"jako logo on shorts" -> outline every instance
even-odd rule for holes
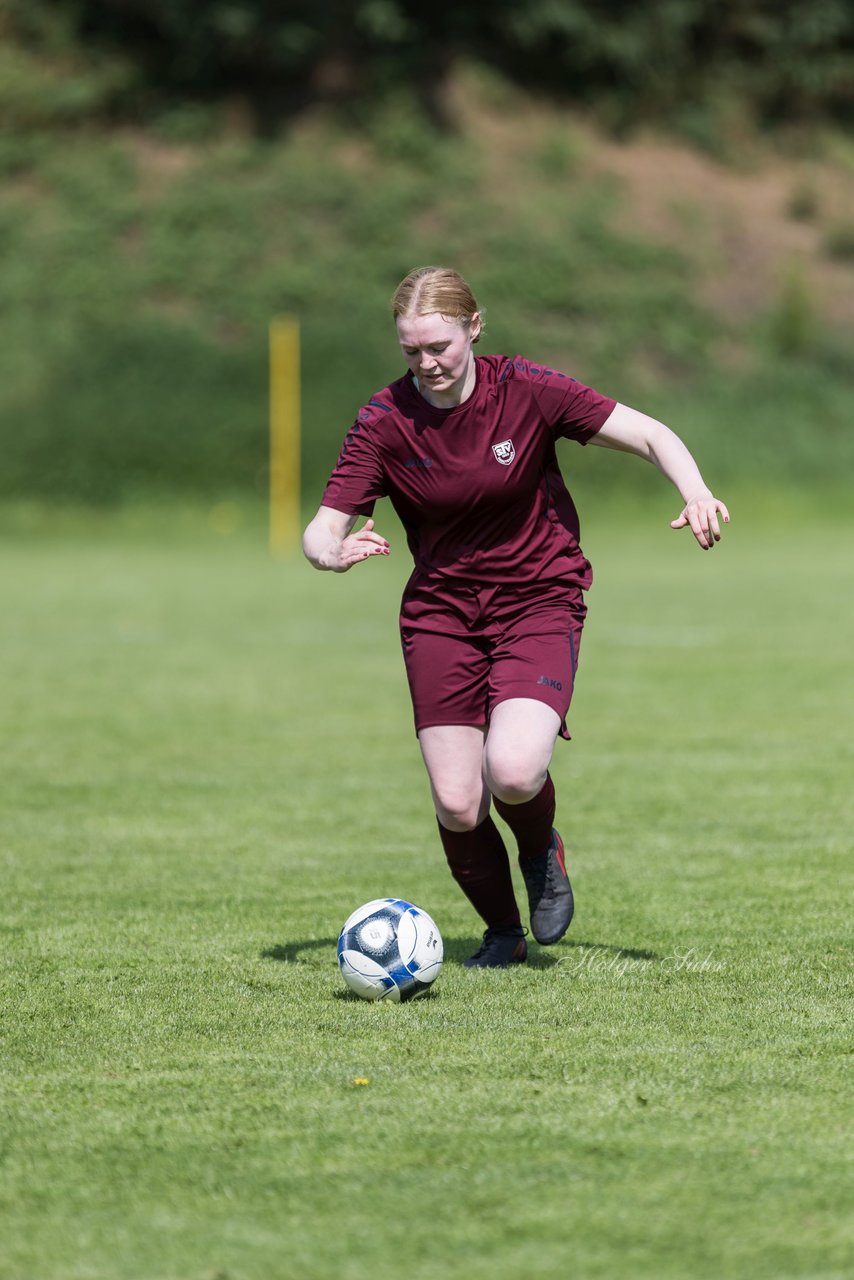
[[[493,453],[497,461],[503,465],[508,466],[512,463],[515,457],[515,449],[511,440],[509,439],[492,446]]]

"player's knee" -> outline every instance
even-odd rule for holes
[[[499,758],[488,761],[486,769],[486,781],[490,791],[495,797],[509,804],[523,803],[540,793],[545,782],[546,770],[538,762],[515,758]]]
[[[479,789],[476,793],[449,784],[440,788],[434,785],[434,801],[439,820],[446,829],[460,832],[474,829],[482,819],[482,793]]]

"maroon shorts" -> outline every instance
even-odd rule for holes
[[[403,652],[413,706],[416,732],[435,725],[486,726],[497,703],[513,698],[531,698],[551,706],[561,719],[561,736],[569,738],[565,718],[570,705],[586,608],[581,588],[539,583],[509,586],[408,586],[403,598],[400,621]]]

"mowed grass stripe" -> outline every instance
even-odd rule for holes
[[[851,854],[850,729],[845,696],[854,596],[846,527],[814,522],[784,545],[776,525],[732,525],[725,545],[706,557],[654,520],[588,520],[586,547],[597,569],[568,746],[559,744],[554,767],[579,909],[568,939],[516,972],[469,974],[460,967],[480,929],[443,865],[412,727],[394,620],[407,559],[398,535],[392,558],[341,578],[267,560],[260,538],[195,535],[178,516],[138,533],[116,522],[6,544],[0,552],[3,739],[1,805],[3,1142],[0,1157],[0,1277],[206,1277],[420,1277],[678,1276],[843,1276],[852,1245],[845,1186],[851,1170],[845,1116],[850,988],[847,880]],[[436,917],[450,958],[430,998],[397,1009],[348,999],[337,973],[333,948],[342,920],[358,902],[383,894],[410,896]]]

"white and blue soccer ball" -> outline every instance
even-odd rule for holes
[[[348,917],[340,933],[337,952],[340,970],[347,986],[361,998],[372,1001],[387,1000],[395,1003],[407,1000],[426,990],[438,976],[443,962],[443,942],[436,924],[426,912],[403,899],[385,898],[370,901],[359,908]]]

